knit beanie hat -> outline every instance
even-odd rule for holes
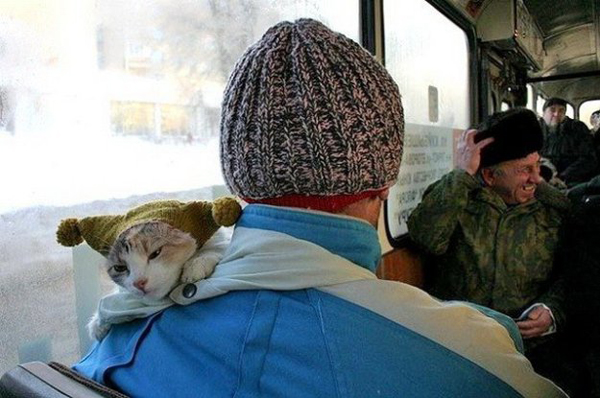
[[[220,147],[222,168],[228,188],[246,201],[330,211],[337,211],[351,203],[388,188],[397,178],[402,152],[404,120],[398,87],[383,66],[357,43],[314,20],[301,19],[294,22],[282,22],[270,28],[261,39],[245,52],[237,63],[228,81],[222,105]]]
[[[131,210],[124,215],[108,215],[94,216],[81,219],[70,218],[61,221],[56,234],[58,243],[69,247],[78,245],[84,240],[95,250],[107,258],[113,244],[122,233],[132,227],[139,224],[152,221],[161,221],[193,236],[199,248],[217,231],[220,226],[229,226],[235,223],[241,212],[241,207],[235,199],[228,197],[222,197],[213,202],[201,201],[194,201],[185,203],[173,200],[156,201],[144,204]]]
[[[481,149],[481,168],[495,165],[505,161],[523,158],[534,152],[538,151],[542,148],[543,142],[543,134],[536,116],[532,111],[522,108],[518,108],[494,114],[482,123],[475,137],[475,143],[489,137],[494,137],[494,141]]]
[[[563,99],[555,97],[550,97],[552,98],[547,99],[544,104],[543,107],[543,111],[544,111],[549,107],[555,105],[557,105],[562,106],[566,108],[567,104],[567,102]]]

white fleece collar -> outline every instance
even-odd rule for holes
[[[186,305],[204,299],[221,295],[230,291],[266,289],[271,290],[294,290],[329,286],[359,280],[378,279],[373,273],[313,243],[295,238],[279,232],[250,228],[236,227],[229,247],[223,259],[209,278],[190,284],[183,284],[176,287],[167,298],[151,301],[124,291],[120,291],[103,298],[99,305],[99,314],[102,321],[110,323],[120,323],[149,316],[174,304]]]

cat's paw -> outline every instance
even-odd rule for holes
[[[103,339],[108,333],[111,327],[110,323],[101,322],[101,320],[96,312],[87,325],[88,334],[91,339],[99,341]]]
[[[214,260],[210,258],[197,257],[191,259],[184,265],[181,278],[181,282],[186,283],[192,283],[206,278],[210,276],[213,272],[217,264],[218,260]]]

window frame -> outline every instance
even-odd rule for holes
[[[476,30],[474,24],[469,21],[465,16],[449,4],[441,0],[426,0],[430,5],[453,23],[465,33],[467,39],[469,63],[468,80],[469,78],[470,124],[474,125],[476,121],[480,120],[484,113],[480,105],[479,96],[480,92],[481,72],[478,66],[478,49]],[[389,243],[393,249],[398,249],[411,246],[412,242],[409,237],[408,233],[396,237],[392,236],[390,229],[388,203],[387,199],[383,205],[383,213],[385,234]],[[384,18],[383,11],[383,4],[385,0],[381,0],[381,13],[376,17],[381,18],[380,26],[385,30],[383,22]],[[385,49],[385,40],[381,45]]]

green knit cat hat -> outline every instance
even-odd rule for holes
[[[162,221],[182,231],[190,233],[200,247],[217,231],[220,226],[231,226],[236,222],[241,212],[241,207],[237,201],[230,197],[223,197],[212,202],[204,201],[194,201],[185,203],[173,200],[156,201],[144,204],[131,210],[124,215],[107,215],[87,217],[82,219],[70,218],[61,221],[58,227],[56,235],[58,243],[64,246],[73,247],[85,241],[95,250],[107,258],[111,247],[120,234],[134,225],[150,221]]]

